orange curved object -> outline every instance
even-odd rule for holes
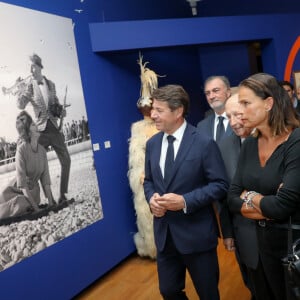
[[[290,81],[292,73],[292,68],[297,54],[300,48],[300,36],[298,36],[298,37],[294,43],[289,53],[285,68],[284,76],[284,80]]]

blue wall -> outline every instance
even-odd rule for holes
[[[135,250],[132,237],[136,230],[134,211],[127,176],[128,143],[131,123],[142,118],[135,106],[140,90],[138,57],[141,50],[145,61],[149,61],[149,67],[165,77],[159,78],[159,84],[176,83],[182,84],[190,94],[192,102],[192,108],[188,119],[194,124],[198,123],[207,107],[202,90],[204,78],[212,73],[221,73],[227,75],[235,85],[250,73],[250,68],[248,63],[246,45],[249,40],[262,40],[264,69],[279,77],[283,76],[286,61],[289,50],[298,35],[297,30],[300,20],[299,15],[287,16],[257,16],[217,18],[190,18],[190,8],[185,1],[174,2],[169,8],[170,0],[153,0],[149,1],[131,0],[126,1],[116,0],[63,1],[59,0],[39,1],[5,1],[5,2],[71,18],[75,24],[74,30],[90,129],[93,143],[99,143],[102,150],[95,152],[95,161],[99,182],[104,215],[104,219],[0,273],[1,299],[69,299],[98,278]],[[150,22],[139,21],[110,23],[111,21],[138,20],[148,19]],[[113,147],[104,150],[104,143],[108,139]],[[84,9],[80,15],[73,9]],[[152,21],[149,19],[165,19]]]
[[[160,18],[189,16],[190,12],[188,5],[184,5],[184,9],[178,9],[181,15],[176,15],[167,8],[167,0],[152,1],[154,8],[142,5],[140,1],[127,1],[128,8],[124,7],[124,1],[118,0],[91,0],[82,2],[73,0],[29,1],[24,0],[14,1],[4,1],[4,2],[58,15],[72,19],[75,24],[74,30],[81,75],[91,135],[93,143],[99,143],[101,150],[95,153],[95,163],[99,181],[104,218],[100,221],[27,259],[0,273],[0,281],[1,299],[70,299],[134,251],[133,235],[136,230],[135,219],[131,193],[128,185],[127,174],[128,144],[131,123],[141,118],[135,104],[139,96],[140,84],[139,80],[138,51],[133,51],[124,57],[112,54],[100,55],[92,52],[89,28],[89,22],[99,22],[103,20],[126,19],[139,19],[155,17]],[[107,139],[111,142],[112,147],[104,150],[104,143]],[[157,11],[156,6],[162,2],[162,9]],[[84,9],[80,14],[73,10]],[[145,59],[151,60],[150,56],[145,55]],[[1,47],[6,47],[4,42]],[[161,73],[165,72],[162,67]]]
[[[250,69],[248,51],[248,47],[247,43],[240,42],[242,43],[232,43],[226,44],[222,43],[215,45],[208,45],[199,47],[199,59],[200,57],[199,67],[201,68],[201,72],[204,79],[209,76],[213,74],[220,75],[227,75],[230,80],[231,86],[235,86],[238,85],[242,78],[249,76]],[[233,63],[238,61],[238,64]]]

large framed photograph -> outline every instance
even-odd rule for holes
[[[90,134],[88,128],[88,119],[81,81],[72,20],[67,18],[0,2],[1,36],[5,43],[0,48],[0,250],[0,272],[79,231],[103,218],[103,214]],[[52,139],[45,144],[42,138],[48,131],[48,138],[52,135]],[[61,113],[55,107],[64,109],[66,113]],[[41,116],[45,116],[43,122]]]
[[[300,70],[296,71],[293,71],[294,83],[294,89],[296,95],[297,93],[297,91],[300,90]]]

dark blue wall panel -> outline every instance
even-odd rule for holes
[[[98,23],[94,23],[90,24],[91,37],[93,50],[101,52],[142,48],[176,46],[214,43],[265,39],[273,37],[274,33],[274,26],[276,27],[278,20],[270,16],[245,16],[243,17],[238,16],[234,17],[222,17],[178,19],[151,20]],[[284,15],[280,16],[285,20]]]
[[[231,86],[237,86],[242,79],[247,77],[252,74],[250,74],[250,66],[248,50],[248,43],[219,43],[221,44],[208,45],[199,47],[199,55],[200,61],[199,68],[200,66],[203,78],[213,75],[223,75],[227,76],[230,81]]]
[[[262,53],[264,69],[264,71],[269,72],[278,77],[283,76],[286,61],[291,47],[299,33],[297,27],[300,22],[298,14],[281,15],[261,15],[245,16],[175,19],[131,21],[104,23],[94,23],[90,24],[90,28],[93,51],[98,52],[127,50],[130,49],[139,49],[155,47],[161,47],[201,45],[223,43],[258,41],[272,41],[266,44],[264,49],[267,54]],[[147,32],[147,39],[144,38],[144,32]]]

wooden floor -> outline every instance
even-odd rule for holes
[[[158,283],[156,266],[156,262],[150,259],[140,257],[135,254],[133,254],[104,276],[73,299],[76,300],[118,300],[122,299],[129,300],[157,300],[162,299],[158,290]],[[219,243],[218,250],[220,270],[220,282],[219,287],[221,300],[248,300],[251,298],[249,292],[243,283],[238,266],[236,262],[234,254],[225,250],[221,240]],[[186,283],[186,293],[190,300],[194,300],[199,299],[194,289],[189,276],[188,275]]]

